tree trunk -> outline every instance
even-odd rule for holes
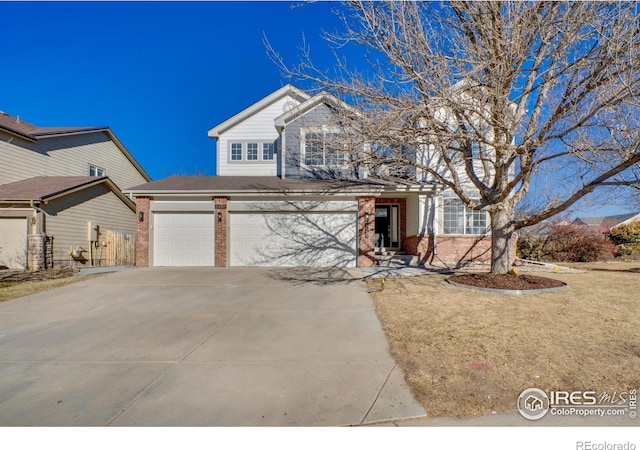
[[[491,224],[491,239],[492,243],[491,254],[491,273],[496,274],[506,274],[511,268],[511,241],[514,231],[511,221],[511,211],[503,208],[494,210],[490,212]]]

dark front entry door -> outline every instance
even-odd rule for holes
[[[400,232],[399,205],[391,204],[393,205],[376,205],[375,210],[375,248],[400,248]]]
[[[375,247],[391,247],[391,221],[390,206],[375,206]]]

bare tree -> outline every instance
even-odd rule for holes
[[[342,120],[358,132],[362,142],[374,143],[373,150],[365,156],[371,165],[382,160],[415,168],[420,181],[434,181],[454,192],[467,207],[488,212],[491,219],[493,273],[505,273],[510,269],[509,246],[514,232],[566,210],[594,190],[638,184],[640,172],[640,57],[640,16],[636,2],[460,2],[440,3],[352,1],[338,8],[344,30],[324,35],[335,47],[336,63],[332,71],[316,66],[305,47],[300,61],[291,67],[270,47],[272,58],[292,77],[307,80],[356,106],[364,114],[346,114]],[[356,45],[369,63],[368,69],[355,70],[340,54],[340,50]],[[527,201],[526,214],[516,214],[517,205]],[[535,188],[536,198],[526,195]],[[555,183],[555,189],[541,189]]]

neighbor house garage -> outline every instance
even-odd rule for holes
[[[5,268],[25,269],[27,260],[27,218],[23,217],[0,217],[0,269]]]

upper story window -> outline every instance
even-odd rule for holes
[[[254,161],[258,160],[258,143],[256,142],[250,142],[252,143],[247,143],[247,160],[250,161]]]
[[[266,161],[267,160],[273,160],[274,158],[274,143],[270,143],[264,142],[262,148],[262,159]]]
[[[234,143],[231,143],[230,159],[233,161],[241,161],[243,156],[242,143]]]
[[[101,177],[106,175],[106,170],[103,168],[93,165],[89,165],[89,176],[92,176]]]
[[[459,198],[453,192],[445,192],[443,195],[443,234],[456,234],[479,235],[487,234],[489,230],[488,225],[488,214],[484,211],[477,211],[465,206]]]
[[[338,132],[319,130],[310,130],[304,133],[304,161],[307,166],[339,166],[344,165],[347,160],[347,155],[340,141],[341,136]]]
[[[275,146],[274,141],[236,141],[229,143],[229,161],[234,162],[241,162],[239,161],[256,163],[265,162],[270,162],[274,160]]]

